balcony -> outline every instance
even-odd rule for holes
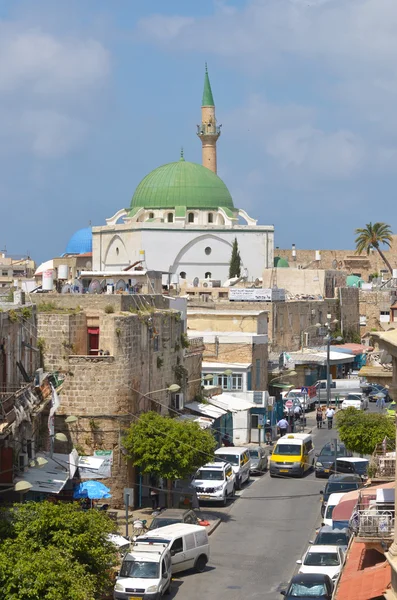
[[[357,541],[368,543],[380,540],[392,542],[394,533],[394,520],[395,522],[394,510],[386,510],[379,507],[369,507],[371,508],[357,510],[357,519],[358,523],[357,536]]]
[[[189,340],[189,347],[185,349],[185,356],[188,356],[196,354],[200,354],[204,352],[205,348],[203,337],[189,337],[188,342]]]

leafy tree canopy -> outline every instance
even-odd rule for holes
[[[241,273],[241,262],[240,251],[239,253],[237,238],[235,238],[232,249],[232,253],[229,268],[229,278],[240,277]]]
[[[216,442],[212,434],[207,430],[202,430],[197,423],[189,421],[178,421],[169,417],[164,417],[155,412],[148,412],[140,416],[139,420],[132,424],[123,439],[123,444],[127,452],[127,456],[146,473],[152,473],[169,480],[183,479],[213,458]]]
[[[93,510],[83,512],[77,504],[65,503],[53,504],[49,502],[29,502],[24,504],[17,504],[6,514],[0,515],[8,525],[0,530],[1,539],[0,552],[0,600],[80,600],[92,600],[99,594],[109,589],[112,584],[112,568],[116,563],[116,549],[107,539],[107,534],[113,530],[114,526],[106,514]]]
[[[341,441],[345,444],[348,449],[359,454],[368,455],[372,454],[377,444],[381,443],[385,437],[391,439],[395,439],[395,427],[394,420],[387,415],[376,413],[365,413],[351,407],[345,410],[339,412],[336,416],[336,423]]]

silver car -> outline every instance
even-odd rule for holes
[[[268,470],[268,456],[264,447],[258,446],[251,446],[248,448],[251,462],[250,471],[251,474],[260,474]]]

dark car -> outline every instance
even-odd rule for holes
[[[316,458],[315,469],[315,475],[317,478],[322,477],[329,477],[332,472],[332,467],[334,463],[335,459],[335,451],[334,442],[330,442],[325,444]],[[346,449],[345,444],[337,442],[336,455],[338,457],[352,457],[352,452]]]
[[[362,388],[363,393],[367,395],[370,403],[378,401],[376,395],[379,393],[383,393],[385,396],[385,402],[390,402],[389,389],[380,384],[372,383]]]
[[[319,493],[323,495],[321,507],[321,516],[324,516],[325,512],[325,508],[328,501],[329,497],[332,493],[337,493],[353,491],[363,487],[363,482],[361,476],[357,474],[340,474],[336,473],[331,475],[328,480],[325,490]]]
[[[153,520],[149,527],[149,531],[155,529],[178,523],[197,524],[198,518],[196,514],[193,510],[179,509],[166,509],[153,519]]]
[[[369,464],[369,460],[364,458],[356,457],[345,457],[337,459],[336,463],[334,462],[330,467],[330,473],[347,474],[359,474],[364,481],[368,478],[367,473]]]
[[[350,537],[349,531],[347,528],[339,529],[333,529],[330,525],[326,525],[321,527],[318,531],[314,541],[310,541],[311,545],[339,546],[346,552]]]
[[[331,600],[333,591],[333,583],[328,575],[317,573],[315,574],[304,573],[293,576],[287,589],[280,592],[287,600],[292,600],[298,598],[302,600]]]

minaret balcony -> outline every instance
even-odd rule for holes
[[[200,124],[202,125],[197,125],[197,134],[199,137],[202,136],[215,136],[219,137],[221,133],[221,124],[220,126],[216,126],[209,124]]]

